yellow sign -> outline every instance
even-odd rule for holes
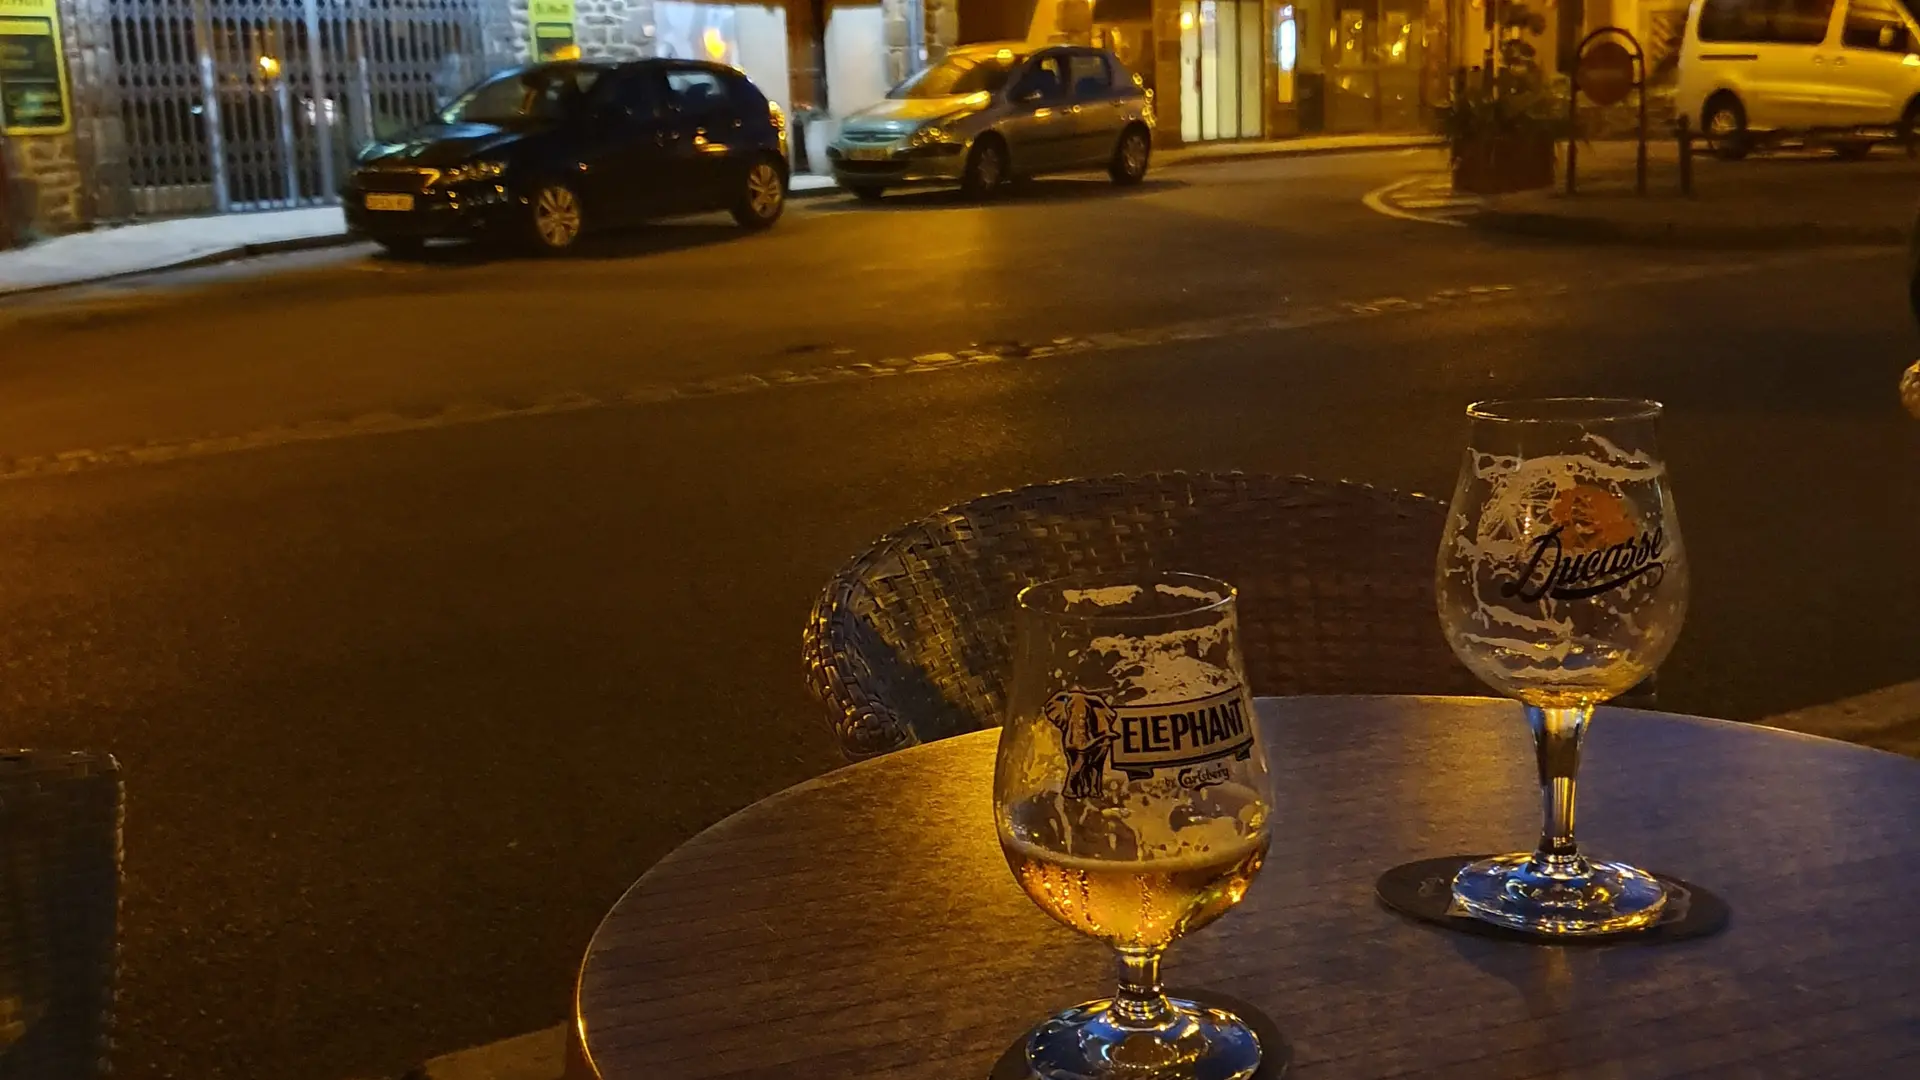
[[[34,135],[57,134],[70,131],[72,123],[68,85],[55,0],[0,0],[0,132],[10,135]]]
[[[575,35],[575,5],[573,0],[530,0],[529,11],[532,56],[535,62],[578,59],[581,54]]]

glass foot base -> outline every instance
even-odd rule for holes
[[[1147,1027],[1124,1022],[1110,1010],[1111,1001],[1098,1001],[1080,1005],[1046,1021],[1033,1031],[1027,1043],[1027,1061],[1035,1077],[1045,1080],[1243,1080],[1252,1076],[1262,1062],[1259,1038],[1248,1025],[1231,1013],[1183,999],[1169,999],[1173,1012],[1164,1022]]]
[[[1622,863],[1591,862],[1580,856],[1564,859],[1541,859],[1532,854],[1512,854],[1479,861],[1463,867],[1454,878],[1452,890],[1455,900],[1475,917],[1499,925],[1537,934],[1572,936],[1606,934],[1647,927],[1659,920],[1667,899],[1665,887],[1648,873]]]

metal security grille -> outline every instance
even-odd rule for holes
[[[75,0],[81,18],[99,19],[111,47],[83,54],[80,74],[99,94],[91,111],[100,122],[94,148],[100,217],[144,216],[317,205],[337,201],[337,182],[357,148],[430,117],[437,104],[482,74],[481,0]]]

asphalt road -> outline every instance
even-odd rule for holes
[[[1533,245],[1375,215],[1360,196],[1437,159],[1395,154],[1181,168],[1126,194],[1092,180],[1050,181],[990,208],[919,194],[867,209],[835,198],[804,204],[764,237],[705,222],[656,228],[559,262],[386,261],[359,249],[266,260],[0,307],[0,694],[10,742],[111,750],[125,765],[129,797],[120,1076],[320,1080],[394,1075],[426,1056],[556,1023],[564,1014],[573,966],[601,911],[649,864],[707,823],[837,761],[798,672],[799,629],[815,590],[840,561],[892,524],[982,491],[1066,475],[1166,468],[1239,468],[1343,477],[1427,492],[1449,490],[1469,399],[1506,394],[1636,394],[1668,402],[1667,446],[1696,575],[1690,624],[1660,683],[1665,707],[1747,719],[1920,676],[1913,612],[1920,610],[1920,428],[1899,409],[1894,382],[1916,349],[1897,253],[1660,254]]]

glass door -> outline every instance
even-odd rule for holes
[[[1263,133],[1263,0],[1182,0],[1180,11],[1182,93],[1181,102],[1181,130],[1184,141],[1255,138]]]

